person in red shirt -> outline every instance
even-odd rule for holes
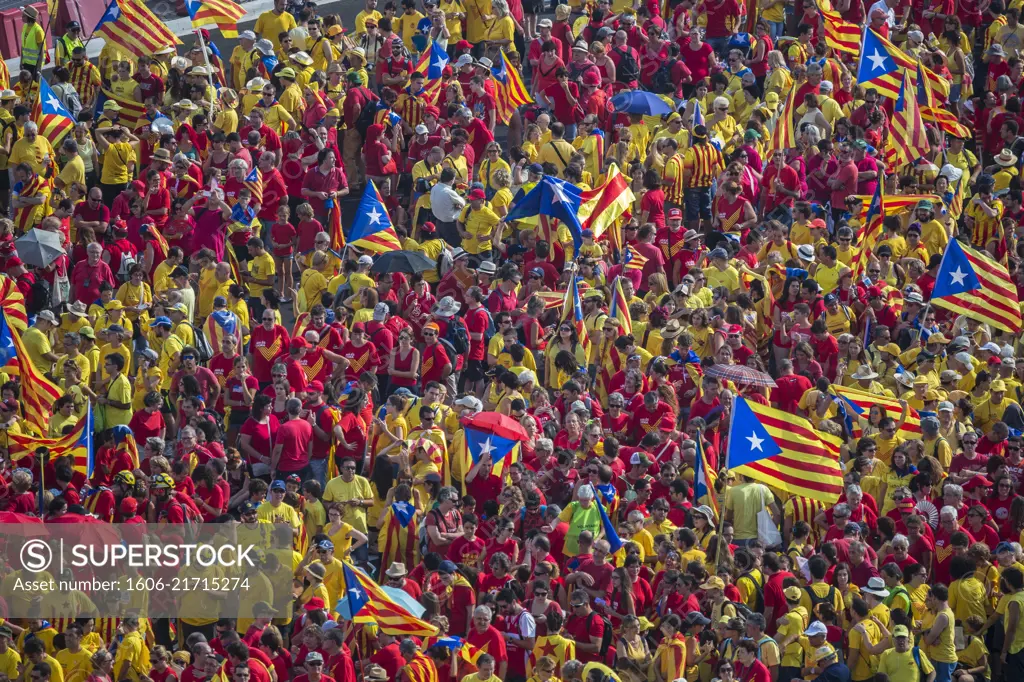
[[[289,398],[286,404],[288,420],[279,426],[275,445],[271,458],[271,468],[275,473],[275,478],[282,478],[289,473],[298,473],[304,481],[312,477],[312,469],[309,464],[313,435],[312,427],[308,421],[299,417],[302,410],[302,401],[296,398]]]
[[[776,388],[771,391],[772,405],[778,409],[791,413],[796,413],[800,399],[806,391],[811,389],[814,385],[809,378],[794,373],[792,359],[782,359],[779,364],[780,375],[776,380]]]
[[[744,682],[769,682],[772,678],[768,667],[759,660],[759,646],[757,642],[747,639],[743,639],[736,643],[736,659],[735,663],[736,671],[735,678]]]
[[[600,649],[605,627],[603,619],[591,609],[590,597],[585,590],[578,589],[573,591],[570,597],[570,614],[563,626],[563,631],[566,636],[576,642],[576,659],[584,663],[601,661]]]
[[[800,196],[801,185],[799,175],[796,170],[786,163],[785,153],[775,153],[772,157],[772,163],[766,170],[762,180],[762,211],[766,214],[772,211],[776,207],[784,205],[792,208],[796,199]]]
[[[471,627],[467,639],[470,644],[486,652],[494,658],[495,668],[495,673],[499,678],[504,679],[508,671],[508,655],[504,637],[500,631],[490,624],[493,613],[490,607],[484,606],[479,606],[474,609]]]
[[[360,376],[364,372],[376,373],[376,369],[381,363],[380,358],[373,344],[369,342],[366,331],[366,324],[358,322],[353,324],[350,330],[350,340],[341,347],[339,354],[346,362],[345,372],[347,381],[358,381]]]
[[[287,353],[290,340],[290,336],[283,326],[276,324],[276,317],[273,310],[267,309],[262,314],[262,324],[252,329],[250,347],[253,358],[252,374],[258,379],[261,391],[271,384],[271,369],[278,360]]]

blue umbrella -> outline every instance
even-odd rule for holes
[[[669,114],[673,112],[673,108],[655,94],[645,91],[627,91],[614,96],[611,101],[615,111],[632,114],[653,115]]]

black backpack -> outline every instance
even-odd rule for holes
[[[630,83],[639,79],[640,71],[639,64],[629,49],[613,49],[612,52],[619,55],[620,59],[616,67],[616,81],[622,83]]]
[[[811,607],[812,614],[815,607],[820,604],[834,604],[836,589],[834,586],[830,585],[828,591],[824,597],[820,597],[812,590],[810,584],[804,588],[811,603]]]
[[[50,302],[50,288],[47,282],[40,277],[33,282],[25,302],[26,312],[30,315],[35,315],[48,307]]]
[[[596,612],[592,612],[588,618],[587,623],[587,632],[589,633],[592,626],[593,618],[600,618],[603,624],[603,629],[602,638],[598,654],[601,658],[605,657],[611,644],[613,636],[613,631],[610,621]]]
[[[758,613],[762,613],[764,609],[764,600],[763,585],[756,580],[750,572],[745,572],[738,577],[737,581],[745,577],[749,579],[751,583],[755,586],[755,604],[751,611]]]
[[[678,60],[675,59],[662,63],[652,78],[652,85],[651,89],[654,93],[670,95],[676,92],[676,86],[672,79],[672,72]]]
[[[210,342],[203,331],[195,325],[190,323],[189,325],[193,331],[194,339],[194,346],[197,352],[200,361],[204,363],[209,361],[214,356],[214,351]]]

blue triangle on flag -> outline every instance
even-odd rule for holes
[[[735,398],[728,454],[728,467],[733,468],[778,455],[782,450],[750,407],[745,399]]]
[[[517,441],[492,434],[478,429],[466,428],[465,433],[467,447],[474,463],[478,462],[484,454],[490,454],[492,463],[497,463],[511,452]]]
[[[953,239],[948,244],[941,263],[932,294],[932,298],[941,298],[960,294],[982,288],[980,281],[958,240]]]
[[[393,226],[375,185],[372,181],[368,181],[362,198],[358,207],[356,217],[349,234],[347,238],[350,243],[382,231]]]

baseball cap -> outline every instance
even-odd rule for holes
[[[375,305],[373,312],[373,320],[377,322],[383,322],[385,319],[389,311],[389,308],[386,303],[380,302]]]
[[[165,326],[171,328],[173,324],[169,317],[163,316],[159,316],[150,323],[150,327],[153,328],[161,326]]]
[[[910,633],[908,628],[904,625],[897,625],[893,630],[893,637],[909,637]]]
[[[452,574],[457,573],[457,567],[455,563],[449,560],[446,560],[441,562],[437,569],[439,573]]]
[[[428,134],[429,130],[425,125],[421,124],[416,126],[415,131],[416,134]]]
[[[361,255],[358,259],[357,263],[360,265],[373,265],[373,260],[371,256],[365,255]]]
[[[827,628],[821,621],[815,621],[809,625],[803,634],[808,637],[826,635],[827,633]]]
[[[474,189],[469,193],[468,198],[470,200],[481,200],[486,199],[486,195],[484,191],[480,189]]]
[[[682,211],[677,208],[673,208],[668,211],[668,219],[681,219],[683,215]]]
[[[257,511],[257,507],[253,502],[249,501],[245,501],[240,505],[239,509],[239,513],[242,515],[255,512]]]
[[[286,491],[285,481],[278,479],[272,482],[269,489],[272,491]]]
[[[307,384],[307,392],[310,391],[321,393],[324,391],[324,386],[322,382],[318,380],[313,380]]]

